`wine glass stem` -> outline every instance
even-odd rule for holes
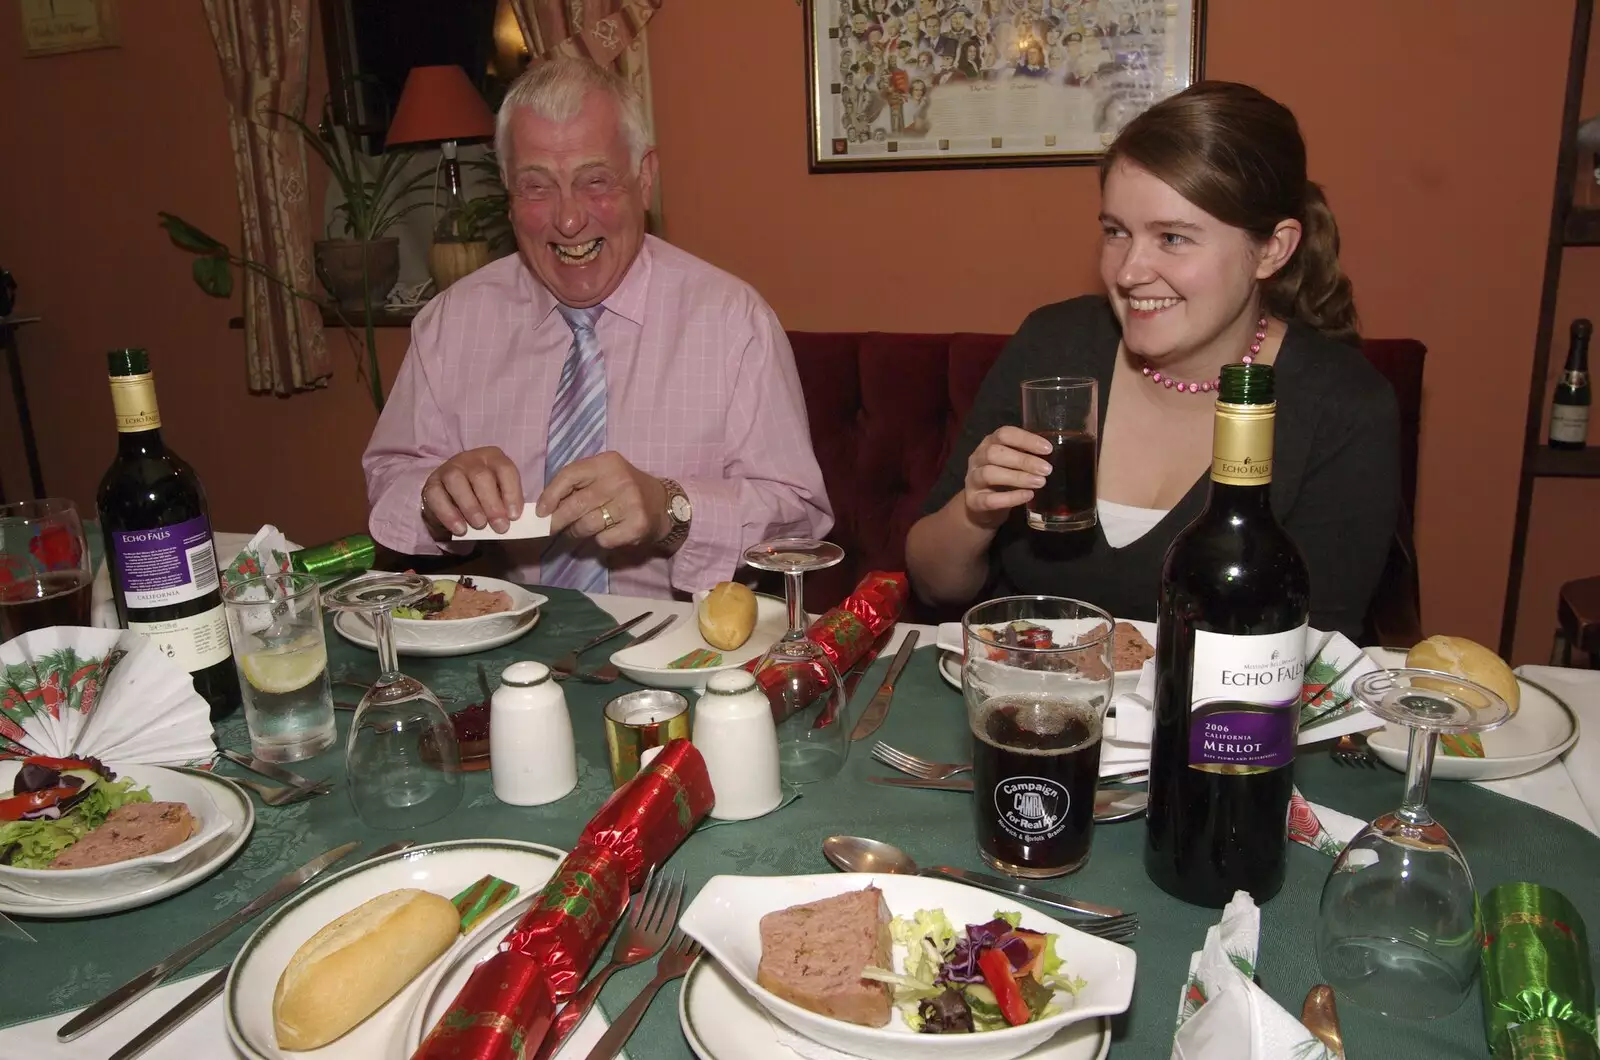
[[[379,660],[380,672],[378,683],[388,683],[398,676],[398,660],[394,642],[392,612],[387,608],[382,608],[372,613],[372,617]]]
[[[786,581],[789,628],[785,639],[798,640],[805,638],[806,616],[803,597],[803,572],[798,570],[785,571]]]
[[[1437,733],[1414,728],[1410,730],[1405,793],[1399,816],[1412,825],[1425,825],[1433,823],[1426,804],[1428,790],[1437,742]]]

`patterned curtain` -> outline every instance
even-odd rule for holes
[[[642,31],[663,0],[510,0],[529,51],[535,62],[559,54],[592,59],[603,65],[612,65],[633,83],[648,105],[650,98],[647,56]]]
[[[256,262],[300,291],[312,293],[319,289],[312,264],[313,221],[309,203],[305,147],[297,130],[276,117],[273,111],[303,115],[308,88],[311,0],[203,0],[221,66],[230,112],[230,131],[243,226],[243,257]],[[253,272],[244,271],[244,312],[249,390],[284,395],[325,384],[332,371],[318,307]]]

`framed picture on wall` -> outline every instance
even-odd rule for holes
[[[811,171],[1095,163],[1123,125],[1155,102],[1189,86],[1201,77],[1205,0],[805,0]]]

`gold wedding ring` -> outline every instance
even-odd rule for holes
[[[604,527],[607,531],[615,526],[616,522],[610,513],[607,507],[601,505],[600,512],[604,523]]]

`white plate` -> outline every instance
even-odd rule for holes
[[[356,865],[288,899],[245,943],[229,974],[224,995],[224,1015],[230,1040],[244,1056],[257,1060],[277,1060],[305,1056],[359,1059],[411,1056],[405,1045],[408,1021],[439,964],[416,978],[374,1015],[335,1042],[312,1052],[291,1052],[277,1048],[271,1007],[279,978],[296,950],[323,926],[373,897],[400,888],[418,888],[451,898],[488,873],[519,886],[518,900],[536,894],[556,869],[565,852],[541,844],[499,839],[468,839],[424,845]],[[502,916],[476,928],[467,945],[504,925]]]
[[[509,588],[536,601],[531,610],[520,609],[520,614],[509,622],[492,625],[481,625],[485,619],[502,619],[506,613],[453,621],[394,620],[394,634],[397,653],[417,657],[444,657],[464,655],[500,647],[521,637],[537,624],[542,613],[540,607],[547,599],[511,583],[474,577],[474,582],[488,588]],[[350,612],[340,612],[335,615],[333,627],[343,638],[360,647],[376,651],[376,640],[366,616]]]
[[[747,1060],[752,1057],[791,1057],[796,1054],[782,1046],[783,1032],[715,961],[702,956],[689,971],[679,995],[678,1008],[680,1026],[694,1054],[703,1060]],[[1026,1060],[1105,1060],[1111,1045],[1110,1021],[1101,1019],[1072,1025],[1041,1046],[1026,1054]]]
[[[1435,755],[1432,775],[1436,778],[1475,781],[1502,779],[1522,775],[1540,768],[1566,752],[1579,738],[1579,722],[1574,712],[1561,698],[1539,685],[1518,676],[1520,703],[1516,714],[1501,727],[1482,734],[1485,758],[1474,758],[1446,755],[1441,751]],[[1369,735],[1369,747],[1382,762],[1400,772],[1405,772],[1410,729],[1389,723]],[[1366,648],[1367,653],[1383,667],[1404,667],[1405,652],[1384,648]]]
[[[71,900],[45,899],[0,886],[0,913],[46,919],[72,919],[120,911],[148,905],[200,883],[224,866],[249,838],[256,817],[249,797],[231,781],[199,770],[133,765],[125,770],[113,766],[119,777],[131,776],[150,787],[153,797],[160,801],[205,801],[217,826],[205,825],[211,834],[176,861],[135,869],[101,892]],[[3,781],[9,790],[11,780]]]
[[[1011,1060],[1029,1053],[1069,1025],[1125,1011],[1130,1004],[1137,960],[1130,948],[1086,934],[1016,903],[1024,927],[1061,936],[1056,943],[1068,973],[1084,978],[1086,986],[1066,1011],[1034,1023],[973,1035],[926,1035],[911,1031],[897,1008],[885,1028],[865,1027],[820,1015],[785,1001],[757,985],[756,975],[761,953],[759,923],[764,914],[876,884],[882,891],[891,914],[908,916],[920,909],[942,909],[954,924],[986,923],[1008,904],[989,893],[948,880],[894,875],[834,873],[819,875],[780,877],[717,876],[710,879],[681,917],[680,928],[702,944],[734,981],[768,1013],[808,1039],[868,1060],[914,1060],[930,1056],[946,1060]],[[895,953],[897,968],[904,953]]]
[[[682,617],[665,633],[642,644],[627,646],[613,653],[609,660],[635,682],[650,688],[703,690],[711,674],[741,667],[761,657],[788,629],[786,601],[757,593],[757,622],[749,638],[737,649],[722,652],[722,662],[716,666],[691,669],[672,669],[667,664],[697,649],[719,651],[705,641],[699,630],[698,610],[707,590],[694,593],[694,611]]]

